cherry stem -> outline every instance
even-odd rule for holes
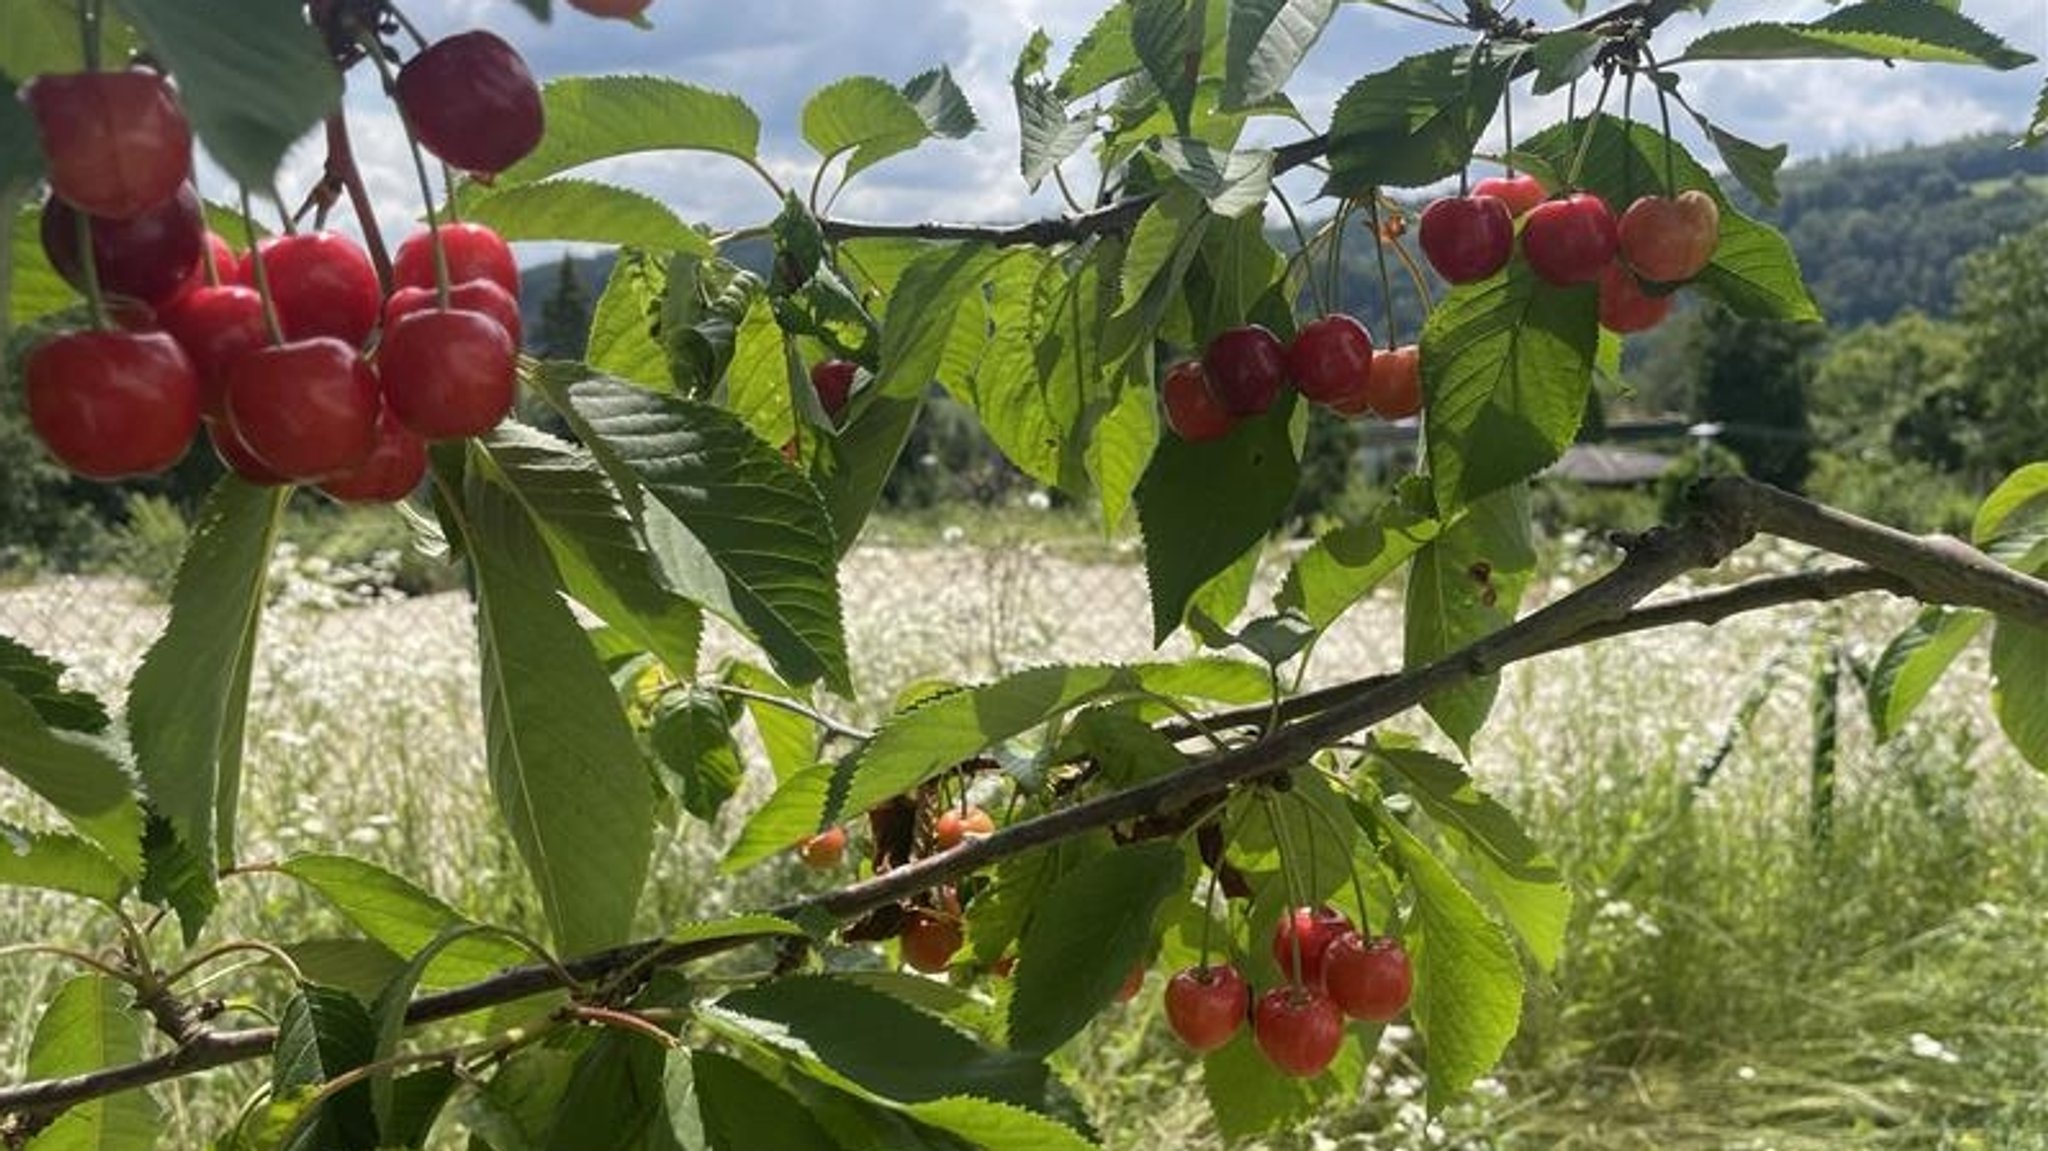
[[[1366,203],[1369,223],[1372,228],[1375,240],[1378,269],[1387,324],[1386,331],[1387,347],[1392,348],[1397,342],[1396,335],[1397,329],[1391,277],[1386,250],[1388,239],[1383,229],[1378,193],[1376,188],[1368,193]]]
[[[1508,85],[1504,90],[1502,104],[1504,123],[1504,155],[1506,174],[1511,179],[1517,174],[1514,159],[1514,134],[1512,104],[1512,86]]]
[[[1433,312],[1434,306],[1433,296],[1428,287],[1427,280],[1415,258],[1397,239],[1392,244],[1395,256],[1400,260],[1412,280],[1425,313]]]
[[[1203,908],[1204,912],[1199,945],[1199,969],[1205,972],[1209,970],[1209,958],[1215,896],[1223,863],[1221,851],[1217,864],[1210,869],[1210,874],[1206,889]]]
[[[1288,898],[1288,903],[1285,913],[1285,927],[1292,951],[1292,983],[1298,988],[1305,986],[1304,963],[1302,952],[1302,941],[1297,918],[1297,909],[1309,906],[1297,883],[1290,861],[1294,854],[1282,825],[1275,812],[1276,803],[1270,794],[1260,793],[1261,805],[1272,832],[1280,858],[1281,879]]]
[[[261,252],[254,226],[250,194],[245,184],[240,190],[240,206],[245,235],[249,248],[249,264],[253,271],[253,279],[260,298],[266,331],[273,345],[282,345],[285,340],[274,304],[265,258]]]
[[[84,70],[88,72],[101,71],[101,34],[102,17],[100,0],[86,0],[78,6],[79,25],[81,36],[81,51]]]
[[[1342,256],[1345,232],[1356,202],[1348,198],[1340,201],[1335,219],[1331,227],[1331,237],[1329,257],[1326,273],[1326,281],[1330,294],[1330,302],[1335,310],[1341,312],[1344,308],[1342,268]]]
[[[1651,67],[1651,81],[1657,90],[1663,141],[1666,194],[1676,196],[1678,189],[1676,175],[1668,90],[1657,67],[1654,57],[1649,55],[1649,49],[1645,44],[1644,54]]]
[[[1359,912],[1359,933],[1366,938],[1371,938],[1369,910],[1361,878],[1357,869],[1355,853],[1346,852],[1346,864]],[[1335,817],[1315,805],[1304,800],[1303,804],[1340,843],[1343,839],[1342,829],[1336,825]]]
[[[1633,162],[1635,155],[1633,132],[1633,93],[1635,74],[1631,70],[1625,78],[1622,116],[1625,144],[1622,154],[1622,182],[1624,203],[1633,202]]]
[[[436,210],[432,184],[421,147],[404,105],[396,100],[396,79],[384,54],[382,46],[373,35],[365,33],[361,36],[366,52],[380,75],[387,95],[391,96],[400,118],[422,197],[434,267],[437,307],[446,311],[451,308],[449,268]]]
[[[1611,71],[1604,76],[1594,107],[1587,117],[1576,155],[1566,181],[1568,186],[1576,188],[1584,165],[1590,153],[1592,144],[1597,133],[1605,101],[1609,93],[1613,76]]]
[[[90,215],[82,211],[74,211],[74,222],[76,241],[80,256],[79,265],[84,282],[86,303],[91,326],[96,330],[107,330],[108,324],[96,262]]]
[[[1273,187],[1274,195],[1287,219],[1303,258],[1306,271],[1305,280],[1319,315],[1326,315],[1330,313],[1329,303],[1315,274],[1314,264],[1310,255],[1311,243],[1289,199],[1276,183]]]
[[[365,245],[386,296],[393,290],[394,277],[390,255],[374,210],[374,206],[354,154],[345,110],[339,109],[326,120],[327,170],[329,177],[339,181],[349,197],[352,211],[363,234]]]
[[[387,4],[383,7],[394,19],[403,31],[413,40],[415,47],[423,49],[429,44],[429,40],[424,36],[413,22],[394,4]]]

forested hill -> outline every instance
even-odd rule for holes
[[[1830,322],[1839,329],[1888,320],[1909,308],[1940,317],[1953,310],[1957,262],[1970,252],[2048,220],[2048,149],[2013,150],[2010,133],[1995,133],[1929,146],[1819,160],[1790,167],[1781,174],[1782,202],[1770,209],[1737,192],[1744,208],[1784,229]],[[1368,241],[1347,243],[1343,298],[1350,308],[1374,319],[1381,315],[1379,276]],[[535,337],[543,330],[541,308],[558,289],[559,268],[552,265],[529,268],[525,275],[526,327]],[[578,261],[575,271],[585,301],[595,301],[612,261],[607,255]],[[1415,332],[1413,294],[1396,265],[1396,302],[1404,339]],[[1292,239],[1281,232],[1274,242],[1287,247]]]

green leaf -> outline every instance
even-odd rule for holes
[[[729,726],[736,715],[719,696],[709,692],[683,691],[667,694],[657,708],[646,735],[660,765],[664,768],[686,810],[701,820],[712,821],[738,788],[746,770]]]
[[[268,564],[290,488],[260,489],[229,476],[216,485],[199,514],[173,586],[169,624],[144,658],[130,686],[126,725],[151,806],[168,820],[178,839],[201,857],[225,864],[233,861],[247,698],[267,580]],[[185,922],[188,938],[201,925]]]
[[[8,686],[29,702],[44,722],[52,728],[91,735],[101,734],[111,725],[104,703],[88,692],[62,686],[63,665],[6,636],[0,636],[0,685]]]
[[[1242,1140],[1296,1125],[1327,1111],[1343,1097],[1357,1094],[1369,1061],[1366,1050],[1355,1035],[1347,1036],[1331,1064],[1321,1075],[1304,1079],[1277,1074],[1258,1047],[1247,1025],[1224,1047],[1203,1058],[1203,1088],[1220,1132],[1227,1140]]]
[[[438,935],[415,955],[402,972],[385,987],[371,1008],[370,1013],[375,1025],[375,1043],[369,1063],[379,1068],[368,1080],[373,1113],[380,1129],[391,1127],[397,1104],[393,1059],[404,1036],[408,1012],[415,993],[425,973],[446,949],[465,940],[489,933],[504,936],[503,929],[471,924],[453,926]]]
[[[600,377],[577,380],[566,387],[566,404],[588,432],[584,440],[612,475],[629,474],[668,514],[722,578],[732,611],[755,636],[785,679],[798,684],[820,679],[842,694],[852,694],[837,584],[837,548],[833,525],[815,489],[729,412],[711,405],[653,393]]]
[[[1461,766],[1425,751],[1382,746],[1376,756],[1407,781],[1409,793],[1466,858],[1543,970],[1554,968],[1563,945],[1573,896],[1556,863],[1530,840],[1513,814],[1477,786]]]
[[[1598,341],[1597,294],[1591,286],[1560,289],[1544,283],[1524,261],[1515,261],[1505,274],[1453,291],[1430,316],[1421,340],[1426,447],[1438,506],[1448,513],[1533,475],[1556,460],[1575,439],[1590,391]]]
[[[585,358],[588,364],[598,371],[660,390],[673,388],[666,353],[659,339],[659,327],[667,292],[667,261],[656,254],[628,248],[619,253],[605,287],[593,309]]]
[[[1012,1048],[1023,1052],[1049,1054],[1074,1036],[1111,1001],[1133,967],[1144,961],[1153,943],[1153,923],[1162,905],[1183,888],[1187,863],[1180,847],[1172,843],[1147,843],[1101,855],[1064,876],[1044,900],[1022,933],[1008,1028]]]
[[[49,727],[30,700],[0,682],[0,768],[55,807],[78,829],[103,849],[110,863],[130,877],[142,874],[143,819],[134,779],[114,746],[96,737]]]
[[[16,82],[6,85],[10,96],[19,83],[44,72],[68,73],[84,70],[84,58],[77,6],[72,0],[12,0],[0,5],[0,72]],[[101,20],[99,54],[106,62],[124,59],[139,46],[133,30],[112,12]]]
[[[17,205],[33,192],[42,178],[45,168],[38,131],[34,120],[24,104],[11,96],[17,86],[4,70],[0,70],[0,88],[5,88],[11,97],[0,100],[0,219],[13,219]],[[0,279],[0,290],[6,287],[4,279]]]
[[[740,98],[664,78],[616,75],[559,78],[543,86],[544,113],[548,130],[537,150],[496,178],[495,185],[502,188],[528,183],[602,159],[660,150],[695,150],[726,154],[751,162],[758,152],[760,121]]]
[[[1526,484],[1498,490],[1472,506],[1468,513],[1418,553],[1410,570],[1404,618],[1404,657],[1407,668],[1420,667],[1446,656],[1511,623],[1536,566]],[[1424,702],[1427,712],[1445,733],[1463,749],[1484,724],[1498,689],[1498,676],[1489,676],[1437,693]]]
[[[908,1105],[901,1110],[924,1124],[947,1131],[988,1151],[1095,1151],[1095,1145],[1062,1122],[1011,1104],[969,1096],[955,1096]]]
[[[579,1057],[561,1099],[556,1107],[544,1151],[608,1151],[644,1147],[647,1135],[665,1122],[666,1095],[663,1084],[668,1051],[644,1037],[607,1029]]]
[[[557,592],[558,575],[537,531],[514,499],[471,467],[463,498],[461,527],[476,576],[489,777],[502,817],[535,883],[555,941],[567,953],[588,951],[625,941],[652,853],[653,790],[607,675],[580,627]]]
[[[778,781],[786,780],[798,772],[814,765],[818,744],[818,725],[791,709],[747,697],[743,702]],[[727,683],[746,690],[784,699],[808,700],[770,673],[747,663],[733,662],[723,676]]]
[[[1405,942],[1412,959],[1416,979],[1411,1011],[1426,1046],[1427,1098],[1431,1111],[1438,1111],[1464,1094],[1475,1079],[1493,1069],[1519,1026],[1524,990],[1524,976],[1510,941],[1445,865],[1395,820],[1383,820],[1380,824],[1392,842],[1414,886],[1417,900]]]
[[[338,989],[303,983],[287,1003],[279,1022],[271,1086],[274,1097],[284,1098],[300,1087],[317,1087],[370,1061],[376,1044],[375,1024],[367,1010],[353,995]],[[296,1151],[373,1151],[380,1146],[376,1118],[371,1114],[368,1083],[356,1083],[323,1100],[318,1119],[300,1124],[298,1136],[288,1145]]]
[[[877,1100],[900,1104],[926,1102],[959,1095],[977,1096],[1035,1109],[1044,1106],[1049,1075],[1044,1063],[1022,1054],[988,1049],[945,1023],[887,995],[848,980],[806,975],[779,979],[728,994],[705,1011],[706,1022],[794,1059],[805,1074],[870,1094]]]
[[[1075,48],[1055,85],[1055,92],[1063,101],[1072,101],[1141,71],[1143,67],[1132,40],[1132,5],[1115,3],[1103,11]]]
[[[2001,727],[2016,749],[2034,768],[2048,773],[2048,707],[2043,707],[2042,684],[2048,684],[2048,631],[2003,618],[1998,622],[1992,645],[1992,669],[1995,679],[1993,702]]]
[[[640,192],[585,179],[561,178],[491,190],[473,184],[465,186],[458,200],[464,221],[490,226],[508,241],[534,240],[565,241],[627,246],[660,252],[688,252],[709,258],[716,251],[707,236],[686,223],[661,201]]]
[[[1443,526],[1435,519],[1417,512],[1400,500],[1390,500],[1376,508],[1369,519],[1328,532],[1295,560],[1273,602],[1281,609],[1301,612],[1316,629],[1326,628],[1440,534]]]
[[[1972,527],[1972,542],[1981,547],[1991,544],[2006,532],[2015,517],[2026,520],[2048,517],[2048,463],[2034,463],[2018,469],[1997,487],[1980,507]]]
[[[307,981],[345,990],[365,1004],[372,1003],[385,986],[403,973],[407,961],[389,948],[368,939],[350,938],[315,938],[284,944],[283,949],[291,958]]]
[[[1262,207],[1270,193],[1273,174],[1273,152],[1262,150],[1234,151],[1216,147],[1198,139],[1163,137],[1156,141],[1157,152],[1176,176],[1202,196],[1212,212],[1221,217],[1237,217]]]
[[[1263,415],[1246,419],[1222,439],[1197,443],[1174,436],[1163,437],[1137,489],[1136,500],[1145,547],[1147,577],[1152,601],[1155,642],[1163,642],[1181,623],[1188,605],[1200,588],[1262,542],[1284,512],[1298,485],[1299,463],[1288,427],[1295,402],[1288,396]]]
[[[1331,172],[1322,192],[1326,195],[1358,197],[1380,186],[1420,187],[1458,173],[1468,164],[1477,141],[1492,118],[1510,77],[1514,54],[1496,46],[1476,61],[1470,49],[1448,48],[1407,58],[1392,68],[1357,81],[1340,98],[1332,118],[1328,156]]]
[[[800,118],[803,138],[827,160],[851,152],[846,169],[847,178],[884,159],[913,148],[935,134],[933,120],[958,129],[964,116],[965,127],[958,135],[973,130],[974,116],[947,72],[929,73],[912,82],[919,89],[901,90],[883,80],[867,76],[846,77],[819,90],[806,101]],[[923,108],[913,98],[913,90],[926,102]]]
[[[1065,99],[1041,76],[1046,48],[1050,45],[1042,30],[1037,32],[1023,51],[1011,80],[1020,126],[1020,170],[1028,185],[1034,192],[1055,167],[1078,151],[1096,130],[1093,115],[1069,115]]]
[[[263,0],[222,0],[202,6],[147,0],[115,0],[115,5],[141,33],[153,55],[177,77],[181,102],[196,134],[212,158],[236,180],[253,188],[270,188],[288,148],[340,106],[344,87],[322,40],[294,6]]]
[[[1544,36],[1532,47],[1531,56],[1536,72],[1536,79],[1532,87],[1533,94],[1544,95],[1570,85],[1590,71],[1606,39],[1589,31],[1569,30]]]
[[[2036,57],[2018,51],[1974,21],[1947,6],[1918,0],[1868,0],[1838,9],[1822,19],[1808,23],[1753,23],[1713,30],[1692,41],[1681,60],[1857,59],[1979,65],[2007,71],[2033,63]]]
[[[1264,673],[1250,665],[1205,659],[1188,665],[1052,666],[1021,671],[993,684],[947,694],[904,713],[883,725],[872,740],[838,770],[829,811],[833,815],[863,811],[888,797],[908,792],[952,765],[1006,739],[1034,730],[1048,719],[1098,699],[1151,692],[1168,695],[1188,694],[1229,702],[1249,702],[1264,697]]]
[[[827,762],[799,772],[784,780],[766,803],[751,816],[723,860],[722,870],[730,874],[789,851],[803,839],[818,832],[826,822],[827,801],[839,767]]]
[[[977,958],[987,963],[996,960],[1014,943],[1042,905],[1046,895],[1062,877],[1087,861],[1114,849],[1113,839],[1104,832],[1093,832],[1004,860],[995,867],[992,884],[981,891],[966,922],[969,941]]]
[[[671,1052],[667,1077],[669,1112],[674,1134],[686,1151],[759,1151],[768,1147],[780,1151],[840,1151],[840,1146],[793,1095],[739,1061],[710,1051]]]
[[[1197,71],[1186,65],[1191,52],[1199,58],[1202,45],[1201,19],[1206,6],[1205,0],[1131,0],[1131,43],[1142,66],[1172,114],[1180,135],[1191,135],[1190,118],[1196,91]]]
[[[770,915],[755,914],[686,924],[666,933],[665,937],[670,944],[679,945],[721,940],[782,937],[801,937],[806,934],[801,927],[785,919]]]
[[[1238,0],[1230,5],[1221,106],[1232,110],[1255,105],[1280,94],[1297,66],[1323,32],[1336,9],[1336,0]]]
[[[689,676],[696,670],[703,612],[666,583],[662,568],[604,474],[587,452],[522,425],[507,422],[481,440],[492,477],[518,500],[531,517],[561,575],[565,591],[604,622],[662,661],[677,676]]]
[[[1712,143],[1731,173],[1741,185],[1767,206],[1776,206],[1781,198],[1775,177],[1789,154],[1788,145],[1780,144],[1766,148],[1729,132],[1710,121],[1681,98],[1680,102],[1691,114]]]
[[[2018,143],[2018,146],[2032,147],[2040,145],[2044,140],[2048,140],[2048,83],[2044,83],[2043,89],[2036,103],[2031,121]]]
[[[35,831],[0,820],[0,886],[22,887],[69,893],[111,905],[118,903],[133,881],[105,850],[89,840],[63,833]]]
[[[952,139],[963,138],[980,129],[980,122],[964,92],[952,76],[949,68],[941,66],[917,75],[903,85],[903,93],[917,111],[932,135]]]
[[[1867,700],[1873,726],[1880,742],[1891,740],[1903,727],[1905,722],[1970,642],[1981,632],[1989,617],[1981,612],[1928,607],[1888,644],[1871,670],[1867,684]]]
[[[36,1025],[23,1076],[25,1080],[65,1078],[137,1061],[142,1055],[144,1028],[141,1018],[129,1010],[133,994],[123,983],[98,975],[83,975],[65,982],[55,993]],[[149,1151],[157,1146],[161,1119],[157,1107],[142,1090],[130,1090],[77,1104],[64,1111],[28,1144],[36,1151]]]
[[[472,920],[409,881],[366,861],[339,855],[310,854],[293,857],[278,864],[278,870],[313,889],[360,932],[404,960],[411,960],[433,941],[456,928],[475,925]],[[420,978],[428,986],[443,987],[476,981],[530,958],[522,948],[500,937],[466,935],[442,949]]]

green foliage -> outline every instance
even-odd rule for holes
[[[52,1078],[87,1072],[136,1059],[141,1055],[144,1035],[141,1019],[128,1009],[127,989],[115,980],[94,973],[73,978],[57,989],[37,1022],[25,1069],[31,1077]],[[38,1147],[58,1151],[147,1151],[157,1145],[158,1107],[144,1092],[132,1091],[78,1105],[62,1114],[35,1139]]]
[[[1070,1040],[1107,1004],[1133,968],[1144,963],[1152,943],[1154,921],[1165,901],[1184,890],[1186,862],[1180,849],[1172,844],[1149,844],[1115,851],[1097,857],[1063,876],[1038,901],[1040,905],[1019,938],[1016,994],[1010,1001],[1008,1036],[1014,1050],[1049,1054]]]

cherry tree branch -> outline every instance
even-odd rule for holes
[[[1313,693],[1317,706],[1255,743],[1207,757],[1173,774],[1033,818],[869,879],[782,905],[770,913],[797,922],[848,921],[1028,851],[1113,825],[1179,813],[1232,787],[1304,761],[1317,751],[1417,706],[1430,695],[1535,656],[1653,627],[1711,623],[1750,611],[1879,591],[1988,610],[2048,628],[2048,582],[2014,572],[1958,541],[1915,537],[1742,478],[1708,480],[1697,489],[1692,519],[1627,540],[1623,559],[1603,576],[1497,632],[1430,664]],[[584,988],[629,970],[678,965],[757,941],[747,937],[676,943],[651,939],[571,960],[559,969],[538,963],[513,967],[475,983],[416,998],[405,1013],[410,1025],[450,1019],[561,987],[564,972]],[[176,1048],[153,1058],[88,1073],[0,1088],[0,1117],[34,1121],[75,1103],[266,1055],[278,1039],[274,1028],[224,1032],[201,1029]],[[1779,577],[1644,608],[1636,606],[1655,591],[1694,570],[1710,568],[1761,532],[1809,544],[1870,565]]]

